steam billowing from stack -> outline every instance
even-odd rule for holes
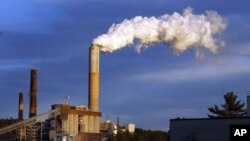
[[[195,47],[204,48],[212,52],[212,53],[216,53],[219,47],[223,46],[224,43],[215,38],[215,35],[220,33],[225,30],[227,25],[226,20],[219,15],[214,11],[208,11],[202,15],[197,15],[192,13],[192,9],[189,7],[184,10],[183,14],[176,13],[176,12],[171,15],[167,14],[159,17],[145,17],[137,16],[129,20],[125,19],[124,21],[119,24],[113,24],[109,29],[107,33],[99,36],[93,40],[93,44],[98,44],[96,45],[103,46],[99,49],[103,52],[112,52],[116,50],[120,49],[129,45],[133,45],[136,39],[137,42],[136,45],[137,52],[142,47],[148,48],[155,44],[162,43],[169,44],[175,53],[179,54],[185,51],[190,48]],[[198,51],[196,56],[202,56]]]
[[[127,46],[134,44],[135,40],[139,42],[136,45],[137,52],[138,50],[139,52],[141,47],[150,47],[155,44],[162,43],[169,44],[175,53],[179,54],[185,51],[190,48],[194,47],[205,48],[213,53],[217,52],[219,47],[221,47],[224,43],[215,38],[215,36],[225,30],[227,25],[226,20],[219,15],[214,11],[208,11],[202,15],[197,15],[192,13],[192,9],[188,7],[184,10],[183,14],[176,13],[176,12],[171,15],[167,14],[160,17],[144,17],[138,16],[133,18],[129,20],[125,19],[122,23],[118,24],[114,24],[109,28],[108,33],[101,35],[94,39],[90,48],[89,69],[89,107],[91,111],[99,111],[99,52],[112,52]],[[202,59],[204,56],[203,54],[197,51],[195,56]]]

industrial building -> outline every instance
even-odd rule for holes
[[[106,141],[108,138],[108,136],[117,135],[118,131],[119,133],[128,131],[129,133],[133,134],[135,131],[135,124],[129,123],[122,126],[120,126],[119,122],[119,118],[118,116],[117,123],[111,122],[108,117],[106,120],[106,121],[100,124],[100,132],[102,133],[102,137],[103,141]]]
[[[100,130],[102,133],[104,137],[105,137],[109,135],[115,135],[119,132],[123,132],[128,131],[130,133],[134,133],[135,131],[135,124],[129,123],[122,126],[119,125],[119,121],[118,119],[117,123],[115,123],[111,122],[108,118],[106,121],[100,124]]]
[[[30,89],[29,98],[30,102],[29,109],[29,119],[23,119],[24,102],[23,101],[23,93],[19,93],[18,119],[15,124],[12,124],[3,128],[0,128],[0,140],[7,140],[4,135],[12,133],[17,134],[12,138],[7,139],[10,140],[16,140],[35,141],[39,140],[62,141],[102,141],[102,136],[100,132],[100,118],[102,114],[99,111],[99,65],[100,47],[97,45],[91,45],[89,52],[89,80],[88,103],[88,107],[82,105],[78,106],[68,105],[67,103],[63,104],[56,104],[51,106],[53,107],[49,111],[39,115],[37,115],[37,69],[31,69]]]
[[[99,128],[100,124],[99,119],[101,117],[101,113],[97,112],[89,111],[87,107],[83,106],[73,106],[65,104],[61,104],[59,105],[52,105],[52,110],[56,109],[60,109],[61,110],[57,113],[53,114],[47,121],[48,121],[46,127],[49,127],[50,129],[47,134],[49,135],[49,140],[54,140],[58,141],[62,140],[69,141],[81,141],[86,140],[95,141],[100,141],[101,139],[101,135],[99,131],[100,130]]]
[[[250,95],[248,95],[247,98],[247,117],[243,118],[220,119],[201,118],[187,119],[171,119],[170,122],[170,132],[171,130],[170,139],[172,141],[229,141],[230,139],[230,125],[250,125]]]

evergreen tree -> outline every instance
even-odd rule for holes
[[[239,100],[237,100],[237,96],[233,93],[235,92],[227,92],[224,96],[225,103],[223,104],[221,104],[221,108],[218,107],[220,106],[215,105],[212,107],[208,108],[208,109],[212,114],[213,115],[208,114],[208,117],[211,118],[234,118],[245,117],[246,115],[246,109],[244,107],[245,103],[241,103],[241,101]]]

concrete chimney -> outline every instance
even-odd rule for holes
[[[24,107],[23,102],[23,94],[21,91],[19,94],[19,99],[18,112],[18,118],[19,120],[23,120],[23,111]]]
[[[29,117],[31,117],[36,116],[37,108],[37,70],[33,69],[31,71],[30,87],[30,102]]]
[[[89,97],[88,101],[89,109],[92,111],[98,112],[99,110],[99,63],[100,47],[94,44],[92,44],[89,50]]]

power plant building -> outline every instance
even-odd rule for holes
[[[59,141],[63,140],[70,141],[101,141],[101,136],[99,127],[100,125],[99,119],[101,116],[101,112],[97,112],[89,111],[87,107],[83,106],[73,106],[65,104],[61,104],[59,105],[52,105],[52,110],[58,108],[60,108],[60,112],[56,114],[51,116],[51,118],[47,121],[49,121],[49,125],[51,129],[49,131],[49,139]]]
[[[34,69],[31,70],[29,101],[30,102],[29,109],[29,118],[24,120],[23,120],[23,94],[20,92],[19,99],[18,114],[19,122],[6,127],[0,129],[0,141],[1,139],[1,135],[14,131],[17,131],[17,140],[24,140],[33,141],[45,139],[45,140],[58,141],[102,141],[102,136],[100,132],[100,122],[101,112],[99,112],[99,66],[100,46],[92,44],[89,50],[89,76],[88,107],[84,106],[74,106],[66,104],[57,104],[53,105],[51,110],[43,114],[37,115],[37,71]]]

